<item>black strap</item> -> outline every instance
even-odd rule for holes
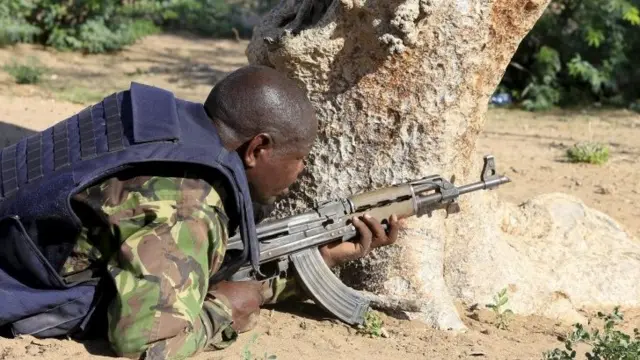
[[[118,103],[117,94],[115,93],[105,98],[103,102],[105,114],[107,135],[108,151],[117,151],[123,149],[123,128]]]
[[[32,136],[27,139],[26,159],[27,165],[27,181],[29,182],[34,181],[38,179],[43,176],[42,157],[42,133],[37,134]]]
[[[17,174],[17,164],[16,160],[17,148],[17,144],[13,144],[2,151],[2,161],[1,165],[2,173],[2,178],[3,192],[5,197],[9,196],[18,189]]]
[[[63,276],[63,281],[67,284],[71,284],[75,283],[84,282],[94,279],[98,279],[103,272],[99,265],[93,265],[86,269],[73,273],[68,274]]]
[[[88,107],[81,111],[79,115],[80,146],[81,148],[81,158],[84,159],[95,157],[97,153],[96,143],[95,136],[94,124],[92,116],[92,107]]]
[[[68,123],[66,121],[54,125],[53,130],[53,137],[54,145],[53,143],[54,161],[54,170],[57,170],[61,168],[70,164],[69,151]]]

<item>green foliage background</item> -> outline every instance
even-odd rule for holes
[[[640,0],[554,0],[520,45],[501,83],[499,91],[509,91],[522,107],[532,111],[549,109],[554,106],[581,106],[594,104],[635,107],[640,96],[640,57],[634,53],[640,51]]]
[[[215,0],[2,0],[0,4],[0,46],[23,42],[30,42],[42,44],[61,50],[81,51],[88,53],[99,53],[117,51],[146,35],[152,34],[162,30],[179,30],[212,37],[232,37],[235,28],[241,36],[250,34],[251,30],[241,20],[243,15],[262,12],[276,3],[272,0],[237,0],[233,1]]]
[[[510,93],[517,104],[531,111],[543,110],[558,106],[580,106],[596,104],[629,107],[640,110],[640,57],[634,54],[640,50],[640,0],[553,0],[541,18],[520,45],[497,90]],[[2,0],[0,4],[0,46],[23,42],[40,43],[57,49],[95,53],[117,51],[146,35],[165,30],[179,30],[210,37],[232,37],[235,29],[244,38],[250,36],[252,30],[243,17],[262,14],[277,4],[279,0]]]

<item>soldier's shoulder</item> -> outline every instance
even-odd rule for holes
[[[162,172],[158,175],[117,175],[109,178],[84,190],[75,197],[79,200],[90,203],[95,206],[105,207],[119,207],[126,206],[128,202],[134,205],[143,202],[168,201],[174,201],[193,204],[202,203],[212,206],[223,207],[223,202],[227,195],[227,189],[223,181],[207,179],[188,172],[172,173]]]

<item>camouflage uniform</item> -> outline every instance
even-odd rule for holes
[[[225,193],[221,184],[212,184],[186,174],[184,176],[168,177],[135,176],[125,179],[113,178],[89,188],[74,197],[74,203],[90,207],[103,220],[84,229],[72,254],[64,265],[64,275],[84,270],[96,263],[106,263],[107,270],[115,285],[116,292],[108,308],[108,336],[113,348],[119,356],[138,357],[146,352],[147,358],[164,358],[177,359],[191,356],[202,350],[221,349],[232,343],[238,335],[231,327],[231,309],[228,300],[208,295],[209,277],[219,269],[225,253],[228,236],[228,231],[224,209]],[[301,293],[293,278],[265,282],[263,295],[268,303],[274,303]]]

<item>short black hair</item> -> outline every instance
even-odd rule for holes
[[[275,146],[313,142],[317,131],[317,121],[314,109],[303,88],[285,75],[270,67],[259,65],[248,65],[233,71],[217,83],[210,93],[204,104],[206,111],[215,123],[222,138],[237,143],[243,143],[260,133],[266,133],[272,136]]]

